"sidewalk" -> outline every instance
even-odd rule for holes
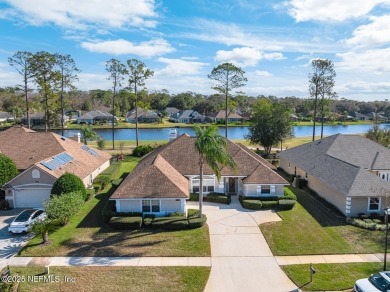
[[[324,263],[322,264],[339,263],[352,263],[375,262],[383,262],[384,256],[383,254],[339,254],[337,255],[312,255],[290,256],[275,256],[276,261],[280,265],[308,264],[312,263],[315,264]]]

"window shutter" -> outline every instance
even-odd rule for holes
[[[270,188],[271,194],[275,194],[276,192],[276,186],[275,185],[271,185]]]
[[[261,185],[257,185],[257,194],[261,194]]]

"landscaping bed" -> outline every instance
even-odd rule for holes
[[[205,195],[203,199],[203,201],[218,203],[225,204],[229,205],[231,202],[231,196],[230,194],[226,195],[221,193],[210,193],[206,195]],[[190,196],[189,201],[195,201],[199,202],[199,194],[197,193],[191,193]]]
[[[296,199],[296,195],[294,193],[289,187],[285,187],[283,196],[269,196],[265,197],[243,196],[239,196],[239,200],[243,208],[252,210],[271,209],[276,209],[278,208],[282,210],[289,210],[293,208],[295,204]]]

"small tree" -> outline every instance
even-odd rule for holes
[[[104,150],[105,146],[105,140],[103,138],[99,138],[98,143],[97,141],[97,146],[99,150]]]
[[[73,192],[64,194],[60,196],[56,195],[53,196],[48,200],[44,202],[45,210],[47,214],[50,219],[56,220],[62,225],[66,225],[69,221],[72,216],[79,212],[84,202],[84,198],[80,191],[76,191],[78,192]]]
[[[43,240],[42,244],[46,245],[50,244],[49,237],[49,232],[53,231],[57,228],[58,222],[58,221],[49,218],[45,218],[47,219],[37,221],[33,224],[30,230],[30,232],[32,232],[36,235],[41,235]]]
[[[84,125],[80,127],[81,137],[81,141],[86,145],[87,145],[87,141],[88,139],[93,140],[95,140],[99,138],[99,137],[95,131],[93,129],[91,125]]]
[[[82,181],[79,177],[71,173],[65,173],[55,182],[52,188],[51,193],[53,195],[60,195],[73,192],[80,192],[85,200],[86,198],[86,189],[83,182]]]
[[[3,154],[0,154],[0,185],[3,185],[19,174],[19,173],[15,164],[12,160],[12,159],[7,156]]]
[[[390,143],[390,130],[380,128],[379,124],[375,123],[374,123],[372,127],[369,129],[365,135],[366,137],[367,138],[382,145],[386,147],[389,147]]]

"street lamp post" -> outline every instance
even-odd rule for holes
[[[388,207],[384,209],[385,216],[386,230],[385,243],[384,260],[384,266],[383,270],[386,271],[387,257],[387,252],[388,236],[388,232],[389,226],[388,217],[390,210],[390,208]]]

